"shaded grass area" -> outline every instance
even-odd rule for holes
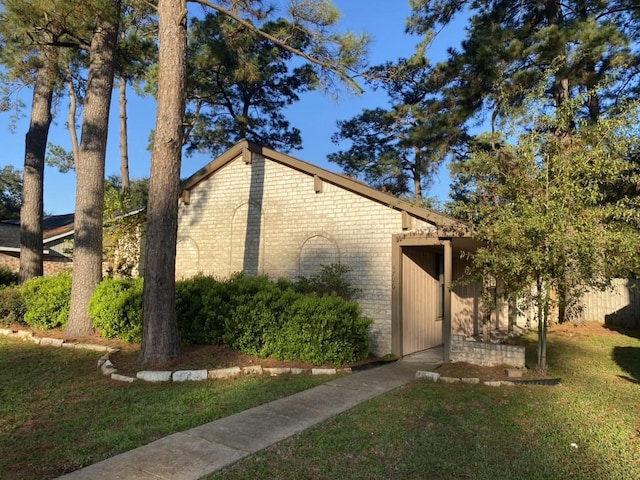
[[[539,386],[493,387],[474,385],[416,382],[360,406],[296,437],[211,476],[206,479],[248,479],[259,478],[282,479],[326,478],[375,479],[578,479],[640,479],[640,388],[637,376],[640,363],[640,340],[620,332],[599,331],[582,333],[578,326],[575,331],[549,335],[549,352],[550,374],[563,378],[562,386],[548,387]],[[535,337],[529,337],[525,340],[532,356],[535,350]]]
[[[327,380],[320,377],[290,376],[271,378],[245,378],[236,380],[154,384],[144,382],[123,384],[102,376],[96,366],[100,353],[64,348],[40,347],[28,342],[0,337],[0,479],[37,479],[52,478],[155,440],[168,434],[187,429],[311,387]]]

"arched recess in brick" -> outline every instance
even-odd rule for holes
[[[326,234],[316,234],[307,238],[303,243],[300,250],[298,271],[300,276],[308,277],[316,274],[320,272],[321,266],[340,263],[340,251],[337,242]]]
[[[190,278],[201,272],[200,265],[200,259],[199,248],[196,242],[191,237],[183,237],[178,240],[176,247],[176,279]]]
[[[264,221],[261,206],[253,202],[245,202],[237,207],[234,212],[231,221],[230,244],[230,261],[228,274],[232,274],[236,272],[243,272],[248,275],[258,275],[263,273],[263,254],[264,250],[263,229]]]

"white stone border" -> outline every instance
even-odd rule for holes
[[[470,384],[482,384],[487,386],[498,387],[505,385],[506,386],[512,386],[517,385],[511,381],[485,381],[481,382],[479,378],[464,378],[448,377],[442,376],[438,373],[429,371],[417,371],[415,375],[415,379],[423,379],[434,382],[451,383],[458,383],[460,382]]]
[[[14,330],[1,328],[0,335],[21,339],[25,341],[31,341],[37,345],[70,348],[75,348],[101,352],[107,352],[97,361],[97,367],[105,375],[110,375],[112,380],[131,383],[137,380],[142,380],[150,382],[166,382],[171,381],[175,382],[196,381],[219,379],[229,379],[241,376],[272,376],[309,374],[314,375],[331,375],[352,373],[351,368],[314,368],[308,369],[283,367],[263,367],[258,365],[243,367],[234,367],[208,370],[204,369],[200,370],[156,371],[148,370],[138,371],[135,377],[119,374],[117,368],[110,359],[110,354],[119,352],[120,349],[101,345],[93,344],[69,342],[62,339],[36,336],[32,331]]]
[[[70,342],[63,339],[46,337],[37,337],[34,332],[21,330],[14,330],[3,328],[0,331],[0,335],[8,337],[21,339],[24,341],[31,341],[37,345],[70,348],[74,348],[102,352],[114,353],[119,351],[120,349],[102,345],[74,342]]]
[[[99,360],[99,368],[101,368],[104,374],[110,374],[112,379],[127,382],[133,382],[137,380],[142,380],[150,382],[168,382],[170,381],[177,382],[228,379],[236,378],[242,376],[274,376],[307,374],[316,375],[326,375],[347,374],[352,372],[351,368],[315,368],[307,369],[291,367],[264,367],[257,365],[242,367],[235,367],[207,370],[206,369],[196,370],[161,371],[145,370],[137,372],[135,377],[116,374],[117,371],[108,371],[109,367],[114,365],[110,362],[107,354]]]

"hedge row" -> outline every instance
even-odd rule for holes
[[[69,312],[71,288],[71,276],[68,272],[54,276],[37,277],[25,282],[21,287],[9,286],[0,288],[0,324],[24,323],[35,328],[42,329],[65,328]]]
[[[192,279],[176,282],[176,304],[180,336],[183,342],[193,344],[224,344],[248,354],[287,360],[299,360],[316,364],[330,364],[339,365],[365,358],[369,352],[369,319],[362,317],[358,304],[334,294],[307,293],[309,283],[304,283],[304,288],[299,288],[300,284],[282,280],[275,282],[265,277],[249,277],[237,275],[223,282],[207,276],[197,276]],[[68,314],[71,284],[69,273],[53,277],[42,277],[28,281],[21,288],[11,287],[0,290],[0,317],[9,323],[21,320],[35,328],[64,328]],[[105,279],[100,285],[92,297],[89,308],[94,327],[106,338],[117,338],[130,342],[140,342],[142,334],[142,279]]]

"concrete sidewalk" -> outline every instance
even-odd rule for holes
[[[194,480],[230,465],[242,459],[366,401],[413,381],[417,370],[432,370],[442,362],[442,348],[429,350],[390,364],[341,377],[316,387],[186,431],[168,436],[144,446],[113,457],[59,478],[70,480]]]

